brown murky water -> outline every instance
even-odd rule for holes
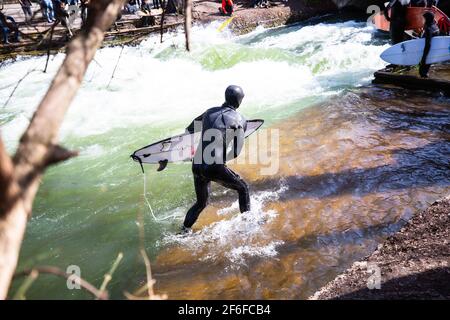
[[[250,182],[254,194],[276,191],[276,197],[265,199],[262,210],[268,216],[252,225],[244,226],[247,221],[236,214],[236,209],[221,215],[219,208],[231,205],[233,194],[213,197],[212,204],[201,216],[195,234],[166,247],[159,255],[154,268],[158,291],[167,293],[171,299],[304,299],[357,260],[370,253],[384,237],[394,232],[417,211],[450,191],[450,120],[449,99],[406,91],[368,88],[346,93],[332,102],[304,110],[289,121],[273,126],[281,131],[280,169],[277,175],[261,179],[255,166],[234,166]],[[269,250],[270,254],[253,255],[249,253],[259,248]],[[229,259],[233,250],[238,250],[240,261]],[[248,233],[246,228],[257,226],[258,231]]]

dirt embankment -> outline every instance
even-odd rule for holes
[[[265,27],[273,27],[290,24],[308,19],[317,16],[329,13],[337,12],[337,6],[331,1],[325,0],[323,1],[299,1],[277,2],[272,2],[272,6],[269,8],[249,8],[247,3],[243,3],[240,9],[235,13],[235,17],[231,25],[232,30],[238,34],[242,34],[247,33],[253,30],[257,27],[261,25]]]
[[[431,205],[428,209],[418,214],[403,228],[397,233],[389,238],[371,255],[361,262],[354,263],[352,267],[324,287],[309,299],[316,300],[337,299],[450,299],[450,195],[448,197]]]

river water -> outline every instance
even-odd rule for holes
[[[389,44],[364,23],[328,21],[266,30],[258,29],[251,34],[237,37],[226,31],[218,33],[218,24],[193,28],[193,52],[184,53],[184,36],[180,31],[167,35],[162,45],[155,36],[134,47],[105,48],[99,51],[89,68],[83,85],[69,111],[61,131],[61,140],[65,146],[80,150],[80,156],[48,171],[39,190],[20,256],[19,269],[40,265],[79,266],[82,277],[98,286],[120,251],[125,255],[108,287],[113,298],[124,298],[123,291],[134,292],[145,283],[145,267],[139,252],[138,215],[142,213],[145,232],[145,247],[151,258],[157,291],[175,298],[305,298],[358,259],[368,254],[388,235],[394,232],[416,212],[450,191],[450,115],[448,98],[421,92],[371,87],[370,82],[374,71],[385,66],[379,55]],[[201,216],[191,236],[176,236],[186,211],[195,199],[190,164],[170,165],[160,174],[151,166],[146,167],[144,199],[144,175],[128,156],[135,150],[149,143],[180,132],[195,117],[208,108],[222,103],[224,87],[232,83],[241,85],[247,94],[240,111],[248,118],[264,118],[266,132],[279,138],[277,170],[270,175],[261,174],[262,164],[237,164],[233,166],[251,185],[253,211],[240,216],[235,194],[214,185],[210,205]],[[17,83],[28,72],[37,69],[22,80],[10,102],[0,109],[1,133],[9,151],[13,152],[19,138],[64,57],[60,54],[51,58],[48,73],[42,73],[46,57],[28,58],[5,64],[0,70],[0,101],[5,102]],[[81,290],[67,290],[66,281],[42,274],[28,292],[28,298],[90,298]],[[153,217],[146,201],[152,206],[157,222]],[[12,292],[21,284],[16,280]]]

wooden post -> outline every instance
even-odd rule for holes
[[[192,0],[185,0],[185,13],[184,11],[185,17],[185,28],[186,46],[186,50],[189,51],[191,50],[191,43],[190,39],[192,20]]]

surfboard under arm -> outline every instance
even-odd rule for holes
[[[169,163],[183,162],[192,160],[195,154],[196,149],[199,144],[201,133],[199,132],[193,134],[187,133],[164,139],[160,141],[147,146],[136,151],[130,156],[134,161],[139,163],[143,172],[144,172],[144,164],[159,164],[157,171],[163,171]],[[258,130],[263,125],[264,120],[257,119],[247,121],[247,129],[245,133],[246,138]]]
[[[422,58],[425,45],[425,39],[421,38],[421,39],[410,40],[395,45],[385,50],[380,56],[386,62],[397,65],[410,66],[419,64]],[[428,64],[438,63],[450,60],[450,36],[438,36],[432,38],[430,51],[428,54],[426,62]]]

